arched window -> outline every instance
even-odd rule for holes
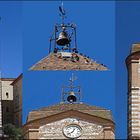
[[[9,98],[9,94],[10,93],[6,92],[6,97]]]

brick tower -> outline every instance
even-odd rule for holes
[[[128,73],[128,138],[132,139],[139,138],[140,138],[140,43],[136,43],[134,44],[133,44],[130,55],[126,58],[126,62]]]

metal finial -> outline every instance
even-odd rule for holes
[[[60,7],[59,5],[59,8],[60,14],[59,14],[62,20],[62,24],[64,24],[64,19],[66,14],[64,9],[63,2],[63,0]]]
[[[78,79],[77,78],[72,72],[72,75],[69,80],[70,82],[71,91],[73,91],[73,89],[74,81]]]
[[[62,92],[61,103],[72,103],[70,104],[75,103],[81,103],[82,97],[81,91],[81,87],[79,86],[73,85],[74,81],[78,78],[75,76],[74,76],[73,72],[72,75],[69,80],[70,81],[70,85],[66,86],[63,86],[62,88]]]
[[[56,24],[54,28],[54,31],[51,37],[50,38],[49,54],[50,53],[53,51],[53,54],[54,53],[61,52],[78,53],[76,39],[76,25],[72,23],[71,25],[70,23],[66,24],[64,22],[64,18],[66,18],[66,13],[64,9],[63,0],[60,7],[59,5],[59,14],[62,20],[62,23],[60,24]],[[71,43],[72,41],[74,42],[73,47],[71,47]],[[52,42],[53,44],[53,50],[52,49]]]
[[[71,76],[69,81],[74,82],[74,81],[78,79],[77,78],[72,72],[72,76]]]

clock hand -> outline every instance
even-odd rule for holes
[[[70,133],[73,133],[75,131],[75,127],[72,132]]]
[[[72,131],[67,134],[69,134],[73,133],[75,130],[75,129],[74,127]]]

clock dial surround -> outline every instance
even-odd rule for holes
[[[82,133],[82,129],[79,125],[75,124],[69,124],[71,125],[67,125],[67,126],[63,128],[63,134],[68,138],[76,138],[80,137]]]

